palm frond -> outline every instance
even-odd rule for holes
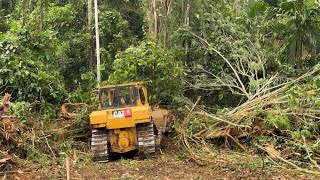
[[[301,33],[296,33],[298,34],[292,34],[287,40],[287,42],[283,52],[285,56],[285,62],[292,62],[301,57],[302,53],[302,49],[303,43],[302,38],[300,34]]]
[[[306,42],[306,43],[309,47],[309,49],[313,50],[318,53],[319,51],[320,53],[320,29],[311,26],[311,27],[308,28],[305,33],[306,37],[307,37]]]

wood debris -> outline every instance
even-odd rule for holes
[[[19,146],[22,142],[22,141],[19,137],[22,133],[22,127],[23,125],[19,122],[16,121],[16,116],[14,115],[9,114],[9,110],[11,102],[10,103],[11,95],[11,94],[6,93],[3,98],[3,102],[1,103],[0,104],[0,137],[1,135],[5,141],[9,142],[15,146]]]
[[[61,107],[61,112],[60,110],[59,117],[66,123],[70,122],[74,119],[80,118],[81,114],[77,112],[79,110],[84,107],[88,106],[87,104],[83,103],[64,103]]]
[[[1,103],[0,101],[0,116],[5,113],[8,113],[10,105],[11,94],[6,93],[3,98],[3,102]]]

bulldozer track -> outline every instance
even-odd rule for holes
[[[147,123],[141,124],[138,126],[137,127],[138,143],[139,151],[140,151],[147,154],[151,154],[151,155],[155,153],[156,147],[155,137],[154,130],[154,125],[152,120],[151,122]]]
[[[106,129],[92,129],[91,148],[92,151],[94,155],[93,160],[96,162],[108,162],[108,148],[107,133]]]

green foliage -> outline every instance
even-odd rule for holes
[[[73,23],[76,17],[74,16],[76,15],[71,4],[68,4],[62,7],[56,6],[49,7],[48,12],[47,10],[46,15],[44,21],[44,28],[47,29],[53,30],[59,32],[61,36],[62,35],[67,32],[70,31],[74,30],[75,27],[74,27],[72,23]]]
[[[308,108],[315,108],[320,105],[318,100],[320,96],[316,91],[319,90],[320,86],[320,81],[313,77],[310,81],[303,84],[304,85],[299,85],[291,87],[287,92],[288,102],[291,108],[297,109],[298,107],[305,106],[306,104],[310,107]]]
[[[107,79],[109,75],[112,71],[112,65],[114,60],[117,53],[124,50],[129,47],[133,40],[129,31],[128,22],[122,18],[121,14],[117,11],[109,8],[105,6],[100,7],[101,11],[99,14],[99,27],[100,33],[101,49],[101,60],[102,64],[105,69],[102,73],[102,78]]]
[[[277,6],[277,5],[279,1],[280,0],[263,0],[271,6]]]
[[[25,154],[28,160],[42,164],[47,164],[49,162],[48,159],[48,155],[39,151],[39,150],[33,147],[32,146],[32,145],[26,142],[25,144],[24,142],[24,146],[23,149],[21,153]]]
[[[188,93],[196,96],[201,95],[208,97],[206,102],[211,101],[208,105],[219,106],[233,106],[238,104],[240,99],[244,97],[248,98],[266,83],[269,71],[268,66],[275,67],[276,57],[278,49],[272,43],[272,38],[265,35],[268,30],[268,25],[265,21],[265,15],[264,13],[269,6],[261,1],[250,1],[242,4],[243,8],[239,8],[238,6],[227,1],[219,1],[216,3],[204,0],[199,0],[197,6],[194,10],[192,16],[193,22],[187,27],[183,27],[178,30],[175,35],[176,41],[182,40],[190,46],[190,50],[186,56],[185,64],[188,71],[188,75],[187,79],[191,87]],[[243,87],[239,87],[239,81],[243,83]]]
[[[320,6],[318,0],[244,0],[238,1],[186,0],[156,1],[156,9],[149,5],[150,1],[134,0],[117,1],[101,0],[99,4],[99,19],[102,80],[106,80],[104,84],[115,84],[135,81],[143,81],[147,83],[151,102],[176,108],[179,112],[185,111],[184,106],[197,96],[203,96],[197,107],[204,108],[222,118],[240,125],[253,126],[257,122],[257,126],[263,125],[271,135],[260,137],[251,134],[250,138],[256,138],[261,142],[273,144],[275,148],[284,147],[282,152],[293,150],[305,155],[306,147],[302,139],[311,141],[319,136],[319,94],[320,84],[318,75],[298,82],[291,87],[278,99],[273,99],[277,105],[259,106],[265,102],[265,94],[279,89],[279,84],[296,79],[316,65],[320,59]],[[52,120],[64,101],[83,102],[96,105],[96,96],[94,91],[96,87],[94,26],[88,27],[87,0],[62,1],[64,0],[28,1],[1,0],[0,5],[0,80],[0,93],[9,92],[13,95],[10,112],[16,115],[29,129],[37,127],[34,119],[30,119],[30,111],[41,118],[40,134],[47,132],[45,128],[52,129]],[[95,106],[89,106],[76,111],[82,115],[71,126],[48,137],[53,151],[63,159],[65,154],[72,154],[74,148],[78,148],[76,141],[76,134],[85,135],[89,128],[88,114]],[[191,115],[183,123],[174,125],[181,135],[191,135],[219,131],[233,126],[199,115]],[[29,133],[25,133],[27,139],[22,148],[20,156],[39,163],[47,163],[51,153],[45,142],[36,140],[32,148]],[[241,105],[249,99],[258,102],[242,114],[241,108],[250,107],[250,102],[233,111],[233,107]],[[312,158],[320,152],[319,140],[310,150]],[[231,135],[236,138],[237,131],[242,132],[240,126],[232,129]],[[239,141],[250,140],[244,137],[239,137]],[[265,92],[255,96],[256,92]],[[237,116],[229,119],[233,113]],[[158,34],[156,39],[151,34]],[[306,162],[307,156],[301,157]],[[242,131],[249,132],[249,128]]]
[[[90,71],[88,68],[88,59],[90,58],[89,53],[92,50],[89,47],[91,39],[91,34],[87,30],[85,19],[78,18],[84,15],[83,14],[81,4],[85,2],[74,2],[71,4],[66,4],[62,6],[55,6],[53,5],[49,6],[44,19],[44,29],[49,30],[55,32],[56,35],[60,42],[59,46],[60,46],[59,50],[63,50],[63,53],[60,53],[58,69],[60,73],[64,78],[65,85],[67,90],[71,91],[79,86],[79,81],[81,81],[81,74]]]
[[[122,49],[127,46],[130,42],[128,24],[128,22],[122,18],[121,14],[117,11],[110,9],[105,6],[103,6],[99,8],[103,10],[102,11],[99,15],[99,23],[100,37],[102,41],[101,43],[103,47],[109,51],[114,55],[118,52],[117,51]]]
[[[285,45],[283,50],[285,57],[284,61],[291,61],[295,59],[299,60],[304,57],[304,51],[312,53],[317,52],[315,53],[320,53],[320,24],[318,20],[320,12],[320,5],[318,1],[312,0],[285,0],[280,3],[279,8],[274,8],[275,13],[275,17],[273,21],[275,25],[276,32],[277,37],[286,37]]]
[[[252,18],[253,17],[257,16],[259,12],[260,13],[264,13],[267,9],[268,7],[268,3],[265,2],[261,0],[262,1],[258,0],[259,1],[253,0],[249,0],[248,3],[248,16]]]
[[[211,125],[207,118],[199,116],[197,117],[190,117],[191,120],[187,122],[189,122],[187,126],[188,126],[188,134],[192,135],[191,136],[202,131],[202,130],[210,125]]]
[[[311,139],[319,134],[319,130],[317,109],[319,106],[319,93],[314,89],[319,89],[320,85],[318,80],[311,80],[307,83],[297,84],[289,88],[286,92],[286,96],[287,100],[285,105],[279,106],[273,106],[272,110],[264,118],[266,119],[265,124],[268,127],[275,128],[279,130],[284,131],[290,132],[288,135],[289,138],[298,139],[304,138]],[[302,116],[301,118],[296,116],[298,115]],[[291,113],[283,113],[287,111]]]
[[[65,141],[58,144],[59,153],[60,157],[64,158],[65,157],[67,153],[71,154],[73,149],[72,148],[72,143],[73,141],[71,140],[67,140],[69,141]]]
[[[298,139],[297,138],[299,139],[303,137],[308,139],[312,138],[313,135],[312,134],[308,129],[304,129],[300,130],[294,131],[291,133],[291,137],[294,139]]]
[[[70,101],[91,103],[94,99],[92,91],[96,86],[95,73],[88,60],[94,61],[94,56],[93,48],[88,48],[93,45],[92,39],[93,27],[88,29],[87,22],[87,13],[83,6],[88,2],[83,0],[71,1],[73,2],[53,1],[35,2],[31,0],[28,4],[24,1],[16,3],[1,3],[2,7],[9,7],[16,10],[11,15],[9,11],[0,10],[0,14],[7,17],[0,20],[0,41],[1,65],[0,74],[0,91],[12,92],[14,101],[21,101],[32,102],[33,110],[39,111],[45,115],[47,119],[55,115],[60,105],[66,98]],[[101,46],[102,76],[106,80],[112,71],[112,64],[117,53],[127,48],[133,41],[132,32],[128,27],[128,23],[118,11],[105,5],[100,5],[99,22]],[[67,96],[66,90],[70,92]]]
[[[107,1],[108,6],[111,7],[119,12],[123,18],[124,19],[128,22],[128,31],[129,29],[131,35],[136,38],[139,39],[143,39],[144,37],[145,32],[143,30],[144,26],[148,24],[144,24],[144,19],[146,15],[146,13],[144,9],[144,4],[142,4],[146,2],[139,0],[128,0],[124,1]]]
[[[290,130],[292,128],[290,124],[289,118],[285,115],[278,115],[268,114],[266,118],[265,124],[270,127],[275,128],[281,130]]]
[[[113,65],[114,72],[111,74],[108,82],[114,84],[118,83],[133,82],[144,81],[148,86],[149,94],[154,95],[151,99],[159,103],[160,102],[167,104],[167,102],[171,102],[175,96],[178,96],[182,94],[182,90],[183,70],[180,63],[176,59],[178,54],[175,52],[162,49],[156,46],[156,44],[151,42],[146,42],[136,47],[131,47],[122,53],[118,54],[116,59]]]
[[[60,102],[64,99],[65,95],[64,85],[61,77],[55,67],[55,63],[52,64],[56,59],[61,51],[60,47],[55,36],[52,32],[48,31],[40,33],[35,33],[21,27],[21,21],[13,21],[10,26],[10,31],[0,36],[0,67],[1,65],[0,74],[1,79],[0,82],[0,91],[12,92],[15,99],[19,101],[38,101],[42,102],[44,101],[55,104]]]
[[[15,114],[17,118],[23,122],[25,122],[27,118],[27,115],[29,115],[31,108],[31,104],[27,102],[21,101],[22,102],[11,103],[10,106],[10,114]]]
[[[1,33],[1,32],[5,32],[7,29],[7,25],[4,11],[0,9],[0,15],[2,18],[0,20],[0,35]]]

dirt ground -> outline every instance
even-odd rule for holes
[[[242,179],[272,179],[276,180],[291,179],[320,179],[319,177],[295,171],[278,168],[266,164],[262,167],[262,159],[258,157],[252,157],[239,154],[235,155],[225,154],[219,154],[209,163],[200,165],[189,159],[180,158],[176,153],[164,153],[155,158],[140,160],[136,160],[131,158],[127,159],[121,159],[113,160],[107,163],[95,163],[91,161],[84,163],[74,164],[71,159],[70,166],[70,179],[79,179],[88,180],[95,179],[100,180],[109,179],[113,180],[128,179],[152,179],[156,180],[187,179]],[[66,179],[66,171],[64,166],[50,167],[44,166],[36,169],[29,168],[30,172],[21,172],[5,176],[8,179]]]

